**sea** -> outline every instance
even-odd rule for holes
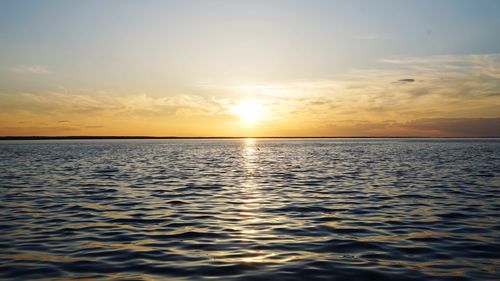
[[[500,280],[500,139],[146,139],[142,140],[72,140],[0,141],[0,280],[361,280]]]

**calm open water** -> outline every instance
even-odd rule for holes
[[[56,141],[1,141],[0,147],[0,278],[21,280],[43,278],[52,280],[77,278],[135,280],[139,279],[308,280],[500,280],[500,140],[418,140],[402,139],[352,140],[344,139],[298,140],[142,140]]]

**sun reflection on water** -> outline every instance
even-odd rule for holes
[[[262,226],[267,223],[262,212],[263,195],[256,179],[259,168],[259,150],[257,141],[253,138],[247,138],[242,141],[242,148],[241,152],[242,160],[242,166],[244,174],[241,181],[240,197],[238,199],[239,216],[241,219],[238,224],[238,230],[240,231],[241,239],[245,241],[250,241],[253,243],[258,243],[259,238],[265,235],[265,230]],[[236,259],[231,259],[235,262],[250,264],[256,264],[264,262],[275,254],[263,251],[257,251],[249,249],[241,249]]]

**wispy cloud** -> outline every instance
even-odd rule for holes
[[[500,118],[427,118],[414,120],[401,125],[405,127],[425,131],[434,131],[443,135],[462,136],[471,137],[469,136],[484,137],[500,137]]]
[[[165,97],[154,97],[145,93],[126,95],[119,95],[110,93],[103,95],[98,91],[94,92],[82,91],[67,91],[63,92],[33,93],[21,93],[4,102],[10,105],[3,110],[11,114],[20,111],[38,114],[50,115],[63,117],[69,115],[73,116],[78,115],[88,115],[88,114],[109,116],[120,115],[134,116],[149,115],[215,115],[224,111],[224,105],[222,99],[197,95],[192,95],[182,94]],[[70,121],[63,119],[59,119],[54,122],[61,123],[66,123]]]
[[[334,123],[326,125],[321,132],[325,132],[326,136],[330,132],[336,132],[336,135],[353,136],[416,136],[439,137],[500,137],[500,118],[421,118],[403,122],[399,122],[392,120],[388,120],[375,122],[366,120],[339,120]]]
[[[412,83],[416,81],[415,79],[411,78],[407,78],[403,79],[400,79],[396,81],[392,82],[395,84],[403,84]]]
[[[132,121],[147,129],[148,125],[177,127],[179,131],[204,129],[218,127],[225,122],[234,122],[236,117],[231,115],[230,109],[240,99],[251,97],[260,101],[268,113],[259,126],[268,127],[271,136],[279,129],[293,135],[413,135],[440,136],[497,136],[500,116],[500,53],[490,55],[446,56],[401,58],[381,61],[380,67],[373,69],[358,69],[332,79],[237,85],[220,85],[208,83],[196,85],[192,93],[160,96],[143,93],[129,94],[95,91],[77,91],[69,89],[44,93],[23,93],[14,95],[0,94],[2,105],[0,120],[33,121],[31,128],[40,120],[58,127],[70,119],[72,124],[82,124],[81,128],[96,129],[94,121],[98,118],[103,129],[116,124],[127,124]]]
[[[400,58],[396,60],[384,60],[378,69],[357,69],[334,80],[328,80],[297,82],[269,85],[246,86],[244,89],[266,99],[274,99],[274,104],[282,105],[286,104],[287,111],[278,108],[272,111],[280,112],[281,119],[296,120],[307,120],[310,128],[316,127],[319,135],[335,135],[340,132],[350,135],[382,135],[386,134],[397,135],[426,135],[443,136],[447,135],[476,136],[485,136],[498,135],[498,131],[492,130],[497,121],[488,119],[500,117],[500,54],[485,55],[445,56]],[[461,126],[471,127],[471,129],[457,130]],[[336,123],[327,128],[323,124]],[[476,132],[473,128],[482,128]],[[386,120],[397,120],[391,123]]]
[[[19,73],[37,74],[44,75],[52,73],[45,67],[41,65],[35,65],[37,64],[33,65],[16,65],[10,68],[11,73],[12,72]]]

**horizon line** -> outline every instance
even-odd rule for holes
[[[500,138],[500,136],[445,136],[441,137],[429,136],[256,136],[204,136],[149,136],[0,136],[0,140],[76,140],[109,139],[335,139],[381,139],[410,139],[414,138],[423,139],[434,139],[438,138],[445,139],[493,139]]]

